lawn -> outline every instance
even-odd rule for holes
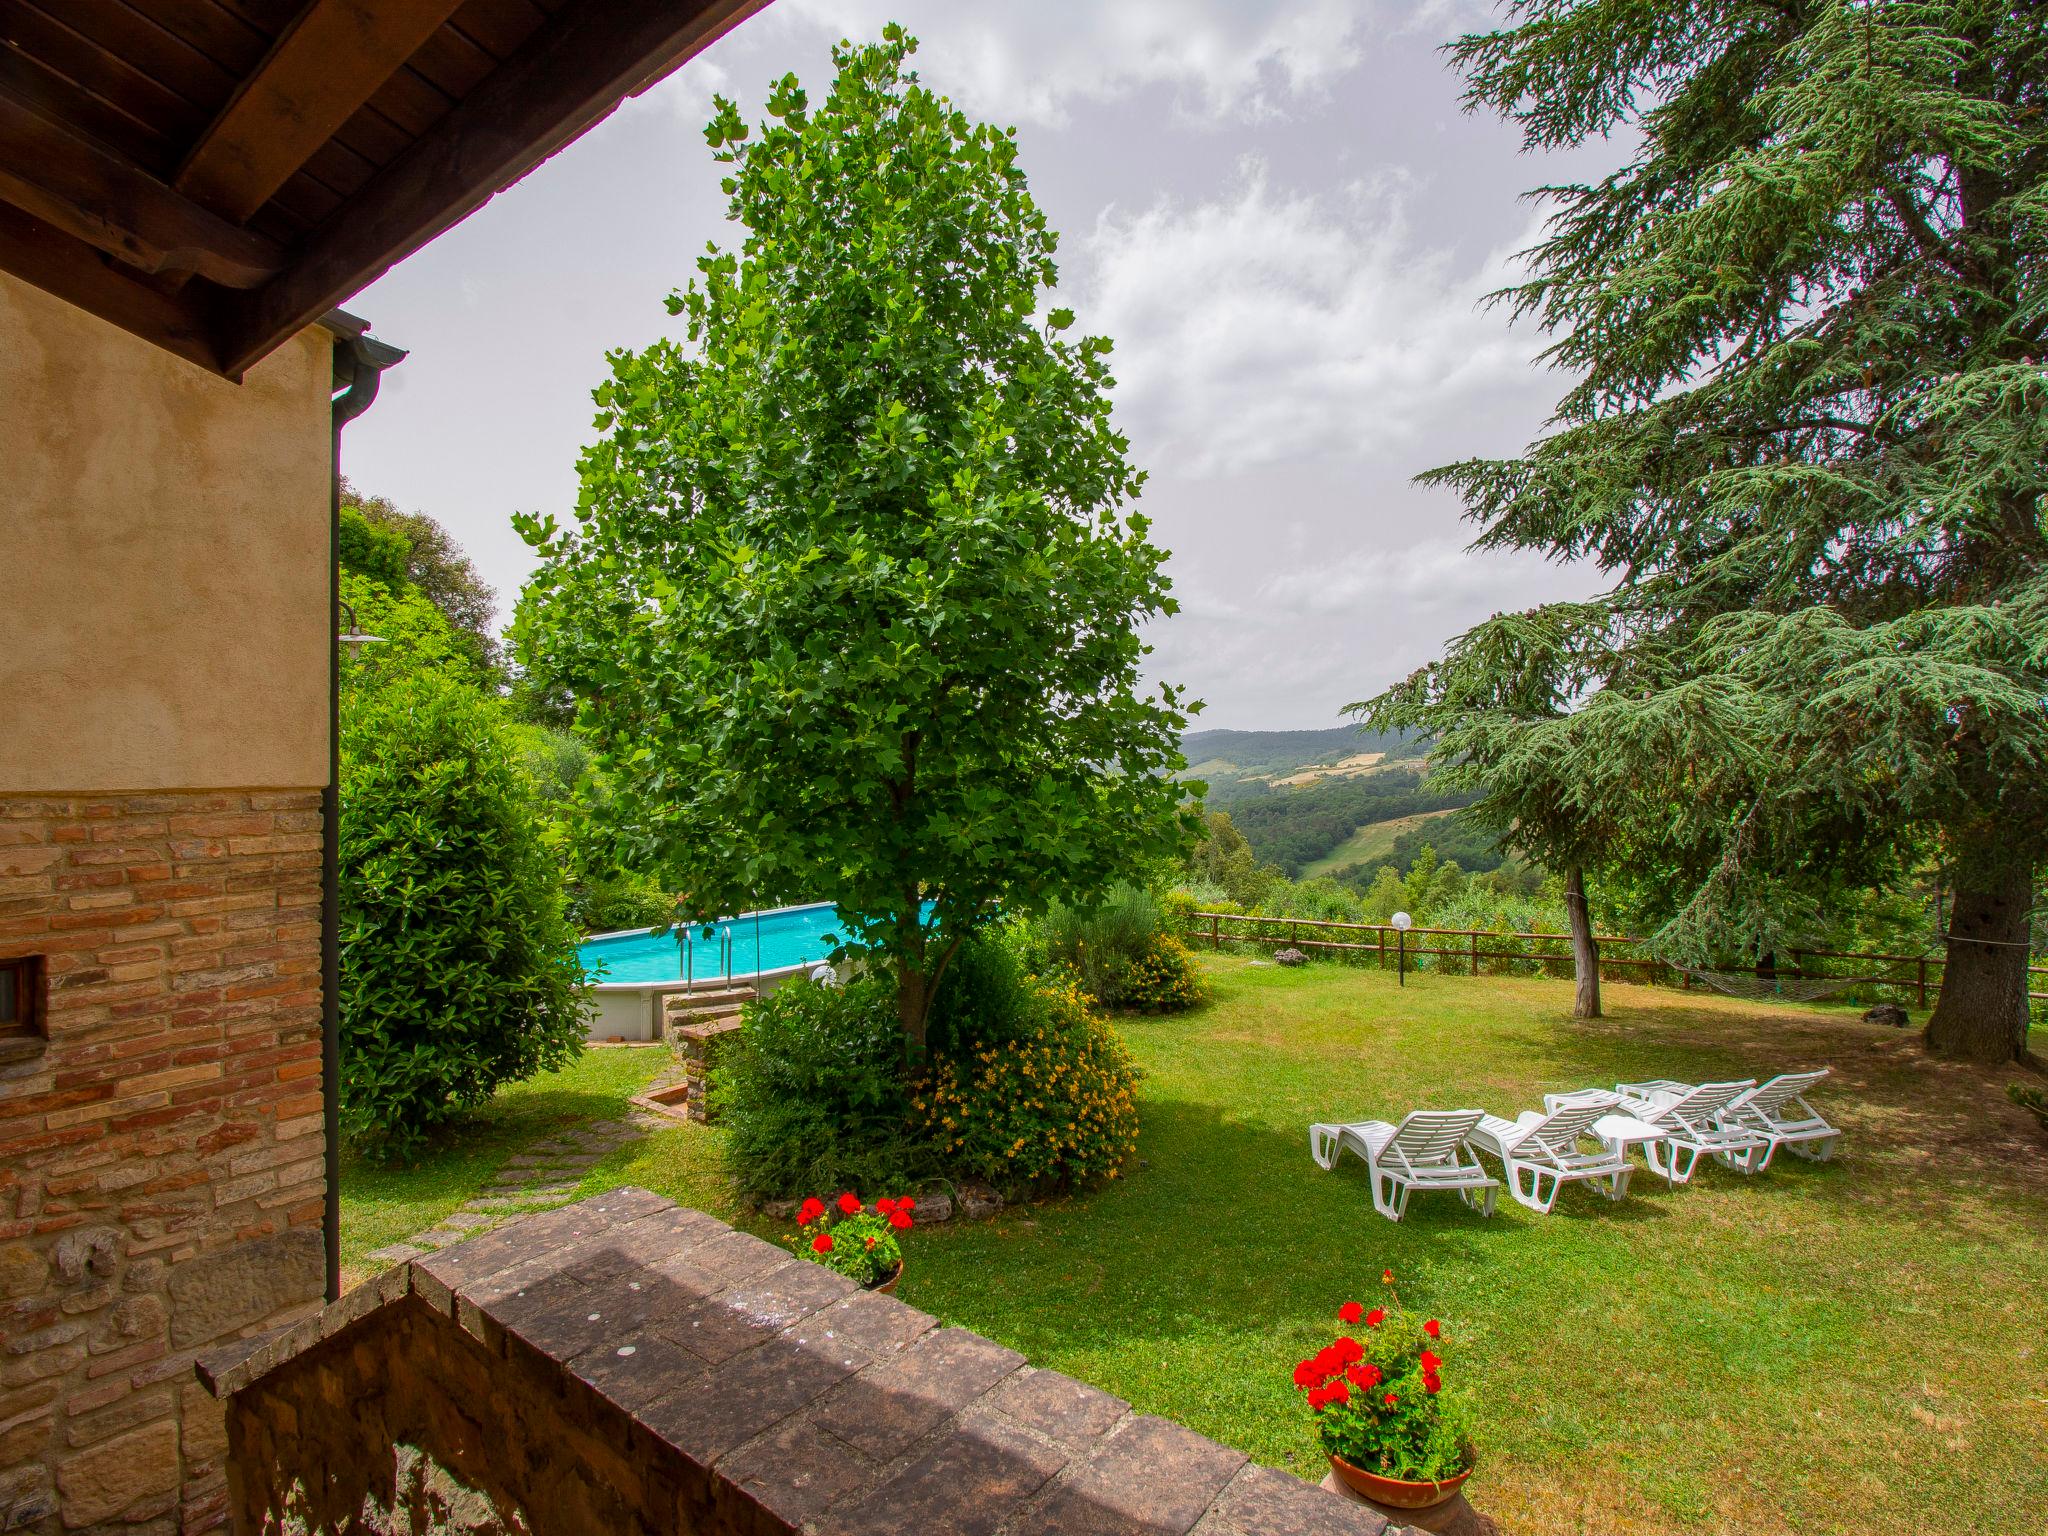
[[[1455,814],[1455,810],[1438,810],[1385,820],[1360,827],[1327,854],[1303,866],[1302,877],[1306,879],[1330,874],[1353,865],[1392,861],[1393,848],[1397,839],[1406,832],[1426,826],[1432,821]]]
[[[1305,1476],[1322,1474],[1287,1372],[1329,1336],[1339,1301],[1377,1294],[1382,1267],[1395,1269],[1406,1301],[1445,1320],[1449,1374],[1475,1394],[1483,1440],[1472,1500],[1514,1533],[2039,1531],[2048,1469],[2048,1372],[2040,1326],[2048,1279],[2048,1141],[2001,1093],[2006,1074],[1927,1062],[1908,1035],[1861,1024],[1850,1010],[1761,1007],[1655,989],[1610,986],[1608,1020],[1574,1024],[1564,982],[1420,975],[1402,991],[1384,974],[1319,966],[1293,972],[1228,957],[1205,960],[1215,1000],[1193,1016],[1129,1019],[1122,1026],[1147,1071],[1140,1164],[1128,1180],[1093,1195],[912,1235],[904,1299]],[[1306,1123],[1474,1103],[1509,1116],[1553,1090],[1645,1076],[1749,1076],[1813,1063],[1834,1069],[1820,1102],[1848,1133],[1839,1159],[1743,1177],[1714,1166],[1674,1192],[1642,1173],[1621,1205],[1574,1188],[1547,1219],[1510,1205],[1488,1222],[1449,1197],[1418,1197],[1399,1227],[1372,1214],[1361,1164],[1324,1174],[1307,1157]],[[595,1170],[589,1186],[632,1181],[729,1216],[715,1132],[688,1126],[627,1147]]]
[[[429,1228],[482,1189],[510,1156],[543,1137],[581,1124],[624,1117],[630,1100],[667,1061],[665,1054],[655,1050],[610,1048],[588,1050],[569,1068],[505,1087],[488,1103],[452,1122],[425,1157],[411,1167],[391,1168],[345,1154],[342,1169],[342,1261],[346,1283],[359,1283],[375,1268],[364,1263],[366,1254]]]

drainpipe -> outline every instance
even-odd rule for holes
[[[327,780],[322,792],[322,1080],[323,1107],[325,1296],[330,1303],[340,1297],[340,1205],[339,706],[340,656],[339,537],[340,449],[342,427],[368,409],[377,394],[382,371],[405,358],[406,352],[364,335],[365,323],[337,311],[326,320],[335,331],[328,572],[330,590],[328,708],[329,758]]]

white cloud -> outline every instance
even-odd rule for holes
[[[1480,614],[1524,608],[1537,600],[1532,594],[1554,586],[1560,568],[1537,551],[1506,550],[1475,553],[1462,538],[1442,537],[1401,548],[1364,548],[1336,562],[1290,568],[1267,579],[1258,589],[1261,605],[1293,614],[1319,615],[1353,613],[1368,603],[1390,607],[1428,622],[1446,613],[1474,622]]]
[[[1059,124],[1078,103],[1110,101],[1147,87],[1166,87],[1180,112],[1195,119],[1225,122],[1279,114],[1298,99],[1314,99],[1363,59],[1363,23],[1377,7],[1368,0],[1018,0],[935,5],[889,0],[780,0],[749,26],[796,24],[854,38],[874,37],[888,20],[900,20],[922,43],[914,63],[929,82],[977,113],[1001,122]]]
[[[1275,188],[1262,164],[1249,159],[1234,186],[1215,199],[1186,205],[1165,199],[1141,213],[1106,212],[1084,246],[1089,271],[1078,285],[1082,323],[1115,339],[1119,409],[1148,461],[1182,474],[1228,472],[1321,454],[1370,455],[1406,440],[1452,411],[1482,409],[1491,393],[1552,388],[1531,363],[1540,342],[1532,326],[1511,331],[1502,312],[1483,307],[1483,297],[1515,276],[1513,252],[1530,243],[1534,230],[1471,264],[1421,246],[1411,233],[1404,206],[1414,190],[1399,171],[1323,194]]]

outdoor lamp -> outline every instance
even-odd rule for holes
[[[339,605],[346,611],[348,619],[348,629],[336,637],[339,643],[347,647],[352,656],[358,654],[362,646],[379,643],[388,643],[385,638],[363,631],[352,605],[344,600]]]
[[[1405,911],[1397,911],[1390,917],[1390,923],[1397,931],[1397,968],[1398,984],[1405,988],[1405,934],[1412,926],[1412,917]]]

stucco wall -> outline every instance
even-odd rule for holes
[[[0,742],[0,793],[318,786],[326,782],[331,339],[317,328],[300,334],[232,385],[0,272],[0,698],[7,702]]]

